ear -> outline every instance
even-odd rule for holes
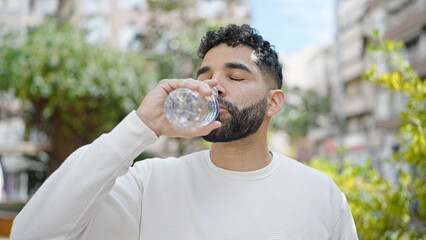
[[[271,89],[273,90],[269,90],[268,97],[268,106],[266,111],[266,115],[267,117],[271,117],[280,111],[285,101],[285,96],[284,92],[280,89]]]

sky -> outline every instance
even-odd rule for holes
[[[280,53],[291,53],[298,52],[309,46],[318,46],[333,42],[335,30],[334,21],[334,6],[335,0],[250,0],[251,8],[251,14],[252,20],[251,25],[258,30],[261,35],[272,44],[275,45],[276,50]]]

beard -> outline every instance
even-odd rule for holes
[[[218,102],[225,106],[227,110],[231,116],[229,119],[223,119],[222,120],[223,116],[219,115],[217,120],[222,122],[222,127],[215,129],[207,135],[202,138],[209,142],[228,142],[245,138],[251,135],[257,131],[261,125],[264,119],[268,101],[266,94],[260,101],[248,107],[239,110],[235,105],[228,101],[224,99],[220,96],[217,98]]]

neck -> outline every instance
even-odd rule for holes
[[[243,139],[222,143],[213,143],[211,149],[211,158],[213,163],[217,166],[224,169],[235,171],[251,171],[260,169],[266,167],[272,160],[272,155],[269,151],[267,145],[267,136],[265,127],[263,123],[257,132]]]

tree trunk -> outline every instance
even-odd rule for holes
[[[60,134],[56,134],[50,137],[51,144],[50,159],[48,167],[48,175],[52,174],[63,162],[68,156],[78,148],[88,143],[86,143],[81,141],[78,137],[70,135],[66,136]]]
[[[75,0],[57,0],[59,1],[55,15],[59,25],[71,20],[74,15],[76,7],[75,4]]]
[[[52,174],[62,163],[70,154],[80,147],[84,145],[89,143],[89,141],[85,139],[82,139],[82,136],[79,136],[75,131],[70,128],[66,128],[60,118],[60,114],[56,113],[54,117],[53,115],[50,121],[51,121],[52,131],[50,135],[50,143],[51,149],[49,153],[50,159],[48,167],[48,175]]]

